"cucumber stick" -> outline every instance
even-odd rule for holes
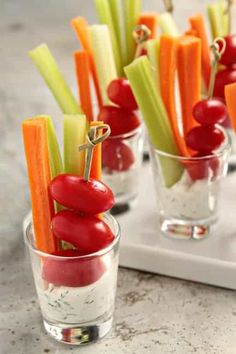
[[[79,151],[79,146],[86,142],[86,135],[88,131],[88,123],[85,115],[81,114],[76,115],[64,115],[64,165],[65,173],[69,173],[76,174],[82,176],[84,171],[85,151]]]
[[[224,14],[225,8],[225,2],[219,1],[208,5],[207,9],[208,11],[208,16],[210,24],[212,36],[213,41],[215,37],[219,37],[227,35],[228,25],[228,15]]]
[[[160,78],[159,63],[160,47],[160,43],[158,39],[151,39],[146,42],[146,46],[148,58],[151,64],[152,69],[155,80],[156,86],[157,86],[158,94],[160,91]]]
[[[107,94],[107,88],[110,83],[113,79],[117,78],[117,73],[113,54],[109,30],[107,25],[93,25],[89,27],[89,31],[91,40],[91,45],[93,50],[95,61],[96,70],[98,75],[99,86],[101,91],[102,100],[104,105],[109,104],[109,100]]]
[[[153,79],[151,65],[147,57],[142,56],[134,61],[128,66],[125,67],[125,72],[130,82],[131,86],[139,107],[141,111],[152,143],[156,149],[175,155],[179,154],[178,152],[165,107],[160,96],[157,91],[155,83]],[[184,168],[175,159],[166,157],[161,157],[160,160],[163,177],[166,187],[170,187],[180,179]]]
[[[161,14],[160,15],[158,18],[158,23],[160,26],[163,34],[167,34],[176,37],[180,35],[180,33],[177,27],[172,15],[170,14],[171,13],[165,12]]]
[[[45,81],[47,85],[51,91],[59,105],[63,113],[68,114],[74,114],[82,112],[80,107],[78,103],[74,97],[61,72],[54,58],[46,44],[42,44],[29,52],[29,55],[41,74]]]
[[[127,55],[125,63],[128,64],[134,59],[136,45],[133,36],[133,31],[138,22],[141,12],[141,0],[123,0],[124,8],[125,29],[126,47],[126,51]]]
[[[108,26],[109,30],[114,58],[118,75],[122,77],[122,54],[120,36],[120,27],[119,22],[120,18],[119,13],[119,8],[118,6],[119,0],[112,0],[112,7],[109,0],[95,0],[96,8],[100,23],[104,24]]]

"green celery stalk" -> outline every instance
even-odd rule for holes
[[[163,34],[167,34],[172,36],[177,37],[181,34],[180,33],[177,27],[172,15],[170,14],[171,13],[165,12],[161,14],[160,15],[158,18],[158,22],[161,28]]]
[[[139,16],[140,18],[141,8],[141,0],[124,0],[124,9],[125,27],[126,49],[127,56],[126,59],[125,63],[128,64],[134,59],[136,45],[133,36],[133,31],[138,22]]]
[[[101,92],[102,99],[104,104],[109,104],[109,100],[107,94],[107,88],[110,83],[113,79],[117,78],[117,74],[115,64],[112,48],[109,32],[108,25],[93,25],[89,27],[89,31],[91,40],[91,45],[93,50],[95,61],[96,70],[98,75],[98,79]]]
[[[222,26],[222,30],[223,36],[226,36],[228,34],[229,26],[229,14],[224,12],[227,10],[227,2],[224,0],[218,0],[218,5],[220,9],[221,15]]]
[[[95,0],[96,8],[100,23],[104,24],[108,26],[110,35],[113,52],[116,66],[116,69],[119,76],[122,76],[123,69],[122,66],[121,52],[121,48],[118,35],[120,33],[119,28],[117,33],[117,24],[114,20],[110,5],[109,0]],[[115,10],[114,15],[118,15]],[[117,18],[114,19],[117,21]],[[114,11],[115,7],[113,7]]]
[[[134,61],[128,66],[125,67],[125,72],[130,82],[131,86],[139,107],[142,113],[152,143],[156,149],[175,155],[179,154],[176,146],[166,110],[160,95],[158,94],[153,77],[150,63],[147,57],[143,56]],[[183,171],[183,168],[176,159],[165,157],[160,158],[163,177],[167,187],[170,187],[180,179]]]
[[[41,45],[30,51],[29,55],[38,69],[45,81],[58,103],[63,113],[70,114],[83,113],[78,103],[74,97],[61,72],[54,58],[46,44],[41,44]]]
[[[88,123],[85,114],[78,114],[76,115],[64,115],[64,165],[65,173],[69,173],[81,175],[82,177],[84,169],[85,153],[84,151],[79,151],[79,146],[86,142],[86,136],[88,129]]]
[[[152,69],[156,84],[158,92],[159,94],[160,90],[160,78],[159,63],[160,45],[160,41],[157,39],[151,39],[146,42],[146,46],[148,58],[151,64]]]
[[[227,29],[225,33],[225,25],[226,27],[225,20],[222,19],[228,16],[223,14],[223,4],[219,2],[217,2],[215,3],[209,4],[207,8],[208,12],[208,16],[210,24],[212,36],[212,39],[216,39],[214,38],[219,37],[226,35],[227,31]]]

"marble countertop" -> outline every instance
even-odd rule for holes
[[[0,354],[55,354],[74,353],[78,351],[82,354],[107,354],[112,352],[116,354],[173,353],[183,354],[196,353],[236,353],[236,292],[126,269],[120,269],[119,274],[114,329],[104,340],[94,345],[80,349],[55,343],[44,331],[35,291],[28,257],[24,248],[21,227],[22,219],[30,207],[20,130],[21,119],[41,113],[46,113],[52,115],[59,131],[61,115],[54,101],[25,53],[39,43],[46,41],[54,53],[72,88],[75,89],[76,85],[73,75],[73,63],[70,55],[77,44],[68,24],[71,17],[81,13],[92,21],[95,16],[92,10],[92,0],[87,1],[86,7],[84,1],[76,0],[58,1],[1,0],[1,12],[0,31],[1,35],[0,58],[0,115],[1,119],[0,130],[1,191],[0,256]],[[203,1],[194,0],[190,2],[180,0],[181,5],[175,13],[179,19],[185,12],[190,14],[194,5],[201,11]],[[145,7],[161,9],[160,1],[145,0]]]

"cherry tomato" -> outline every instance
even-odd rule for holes
[[[225,37],[224,38],[226,43],[226,47],[224,53],[223,53],[221,58],[220,63],[227,66],[230,66],[236,63],[236,34],[232,34]],[[221,50],[222,47],[222,43],[223,42],[219,41],[219,46]]]
[[[196,121],[200,123],[201,125],[206,126],[214,125],[218,123],[219,124],[223,123],[224,121],[227,117],[227,111],[226,107],[222,101],[216,98],[211,98],[213,99],[208,99],[202,100],[196,103],[193,108],[193,115]]]
[[[204,179],[208,178],[211,169],[213,176],[217,176],[219,167],[219,161],[217,157],[208,157],[210,158],[205,158],[194,160],[195,159],[188,161],[190,162],[186,162],[186,166],[188,173],[193,181]],[[196,153],[193,157],[203,157],[207,155],[205,155],[200,153]]]
[[[78,250],[72,250],[68,249],[55,252],[54,255],[61,257],[60,258],[52,257],[48,257],[43,261],[42,277],[44,280],[57,286],[80,287],[86,286],[91,284],[97,281],[104,273],[106,269],[104,262],[98,257],[76,258],[74,257],[85,255],[85,253]],[[68,257],[65,259],[61,258],[62,257]]]
[[[81,251],[87,253],[91,253],[96,252],[104,248],[110,244],[114,240],[114,236],[108,225],[101,219],[95,216],[82,216],[72,211],[68,210],[62,210],[55,215],[52,219],[52,228],[53,232],[58,239],[69,242]]]
[[[136,101],[131,89],[129,81],[125,78],[117,78],[110,83],[107,90],[109,99],[114,103],[121,107],[125,109],[132,110],[137,110],[138,108]]]
[[[224,93],[224,89],[225,85],[230,84],[236,82],[236,69],[231,70],[228,68],[225,69],[220,71],[216,74],[214,89],[214,96],[216,97],[225,98]]]
[[[111,170],[116,171],[127,171],[133,164],[135,160],[134,155],[131,148],[123,141],[119,139],[111,139],[103,142],[102,147],[102,159],[103,165]]]
[[[111,129],[111,136],[116,136],[131,132],[133,130],[139,127],[140,125],[140,121],[139,119],[134,112],[119,107],[111,106],[103,106],[100,111],[99,115],[98,116],[98,120],[100,120],[109,125]]]
[[[205,154],[209,154],[214,150],[218,148],[223,142],[225,137],[223,132],[219,129],[213,126],[214,127],[208,126],[199,126],[194,128],[189,131],[186,137],[186,142],[188,147],[201,153]]]
[[[81,177],[77,175],[69,174],[62,174],[55,177],[51,182],[49,187],[52,197],[60,204],[70,209],[81,212],[87,214],[96,214],[104,212],[112,208],[114,204],[114,196],[110,188],[100,181],[93,179],[86,181]]]

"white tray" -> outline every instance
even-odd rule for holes
[[[158,216],[156,210],[154,195],[154,190],[149,162],[143,166],[141,176],[142,182],[140,188],[140,192],[137,204],[133,209],[117,217],[122,229],[120,260],[120,265],[126,267],[165,275],[184,279],[228,288],[232,289],[236,289],[236,173],[230,174],[224,181],[221,194],[220,220],[216,226],[213,234],[204,240],[173,240],[165,237],[160,234],[158,226]],[[24,230],[31,217],[30,212],[23,221]]]
[[[142,181],[140,189],[140,193],[137,206],[130,211],[117,217],[122,229],[122,235],[120,259],[120,265],[126,267],[152,272],[175,277],[233,289],[236,289],[236,173],[230,174],[225,180],[221,191],[220,219],[215,228],[214,233],[204,240],[172,240],[161,235],[158,228],[158,217],[156,210],[154,191],[151,172],[148,162],[144,167],[141,175]]]

